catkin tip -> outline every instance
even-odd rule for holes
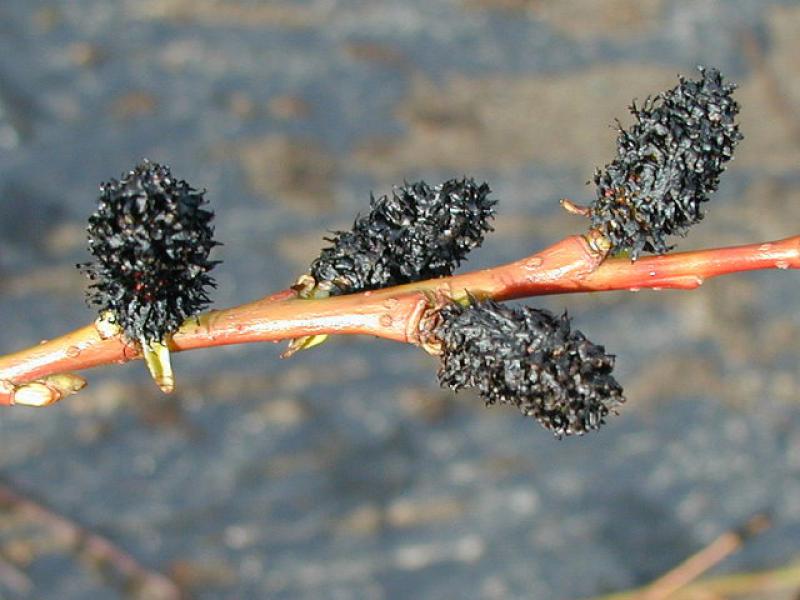
[[[718,69],[699,67],[700,78],[696,80],[681,78],[675,88],[631,107],[635,122],[628,130],[620,128],[617,140],[617,158],[595,174],[596,198],[591,207],[592,226],[604,234],[617,252],[627,252],[635,261],[642,252],[665,253],[671,249],[667,238],[676,235],[681,236],[704,217],[702,205],[719,186],[719,178],[742,136],[736,122],[739,106],[732,96],[735,86],[725,82]]]
[[[338,231],[328,241],[332,244],[321,251],[320,256],[311,264],[310,272],[317,284],[328,284],[332,294],[345,294],[375,289],[431,278],[450,275],[471,250],[481,245],[486,233],[492,230],[490,220],[494,217],[496,201],[489,198],[490,188],[486,183],[477,184],[472,178],[451,179],[438,186],[432,187],[422,181],[395,188],[391,194],[371,199],[370,212],[357,218],[351,231]]]

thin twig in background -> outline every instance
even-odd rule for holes
[[[771,527],[771,523],[768,517],[760,513],[750,518],[743,527],[723,533],[702,549],[654,581],[643,588],[596,598],[593,600],[662,600],[677,598],[678,591],[685,590],[687,597],[702,591],[714,594],[720,590],[713,590],[714,582],[698,583],[689,591],[687,587],[708,571],[739,550],[747,540]],[[734,585],[724,591],[724,595],[737,592],[746,593],[744,588],[740,589]],[[716,587],[726,587],[718,582],[725,582],[725,579],[716,580]],[[759,587],[752,588],[748,591],[761,591]],[[800,586],[800,577],[794,584]],[[739,581],[745,576],[739,576]]]
[[[753,597],[762,598],[768,594],[786,594],[786,598],[794,599],[800,597],[800,560],[779,568],[770,570],[731,574],[694,582],[676,591],[669,600],[697,600],[701,598],[726,598]],[[641,590],[632,590],[593,598],[593,600],[636,600]]]
[[[0,555],[0,585],[13,592],[21,595],[29,593],[33,589],[33,584],[30,578],[20,569],[15,565],[4,558]]]
[[[61,539],[65,541],[74,552],[84,557],[94,566],[102,570],[109,569],[122,578],[124,589],[135,591],[143,598],[157,600],[180,600],[184,597],[178,586],[166,576],[145,567],[132,556],[109,539],[89,530],[66,517],[55,512],[24,494],[7,483],[0,482],[0,508],[9,511],[14,511],[31,521],[45,526]],[[17,578],[17,583],[24,583],[24,580]]]

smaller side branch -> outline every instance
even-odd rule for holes
[[[697,600],[701,598],[717,599],[771,597],[775,595],[790,598],[792,593],[800,590],[800,561],[795,561],[785,566],[770,570],[730,574],[701,580],[690,583],[670,596],[670,600]],[[592,600],[639,600],[642,589],[628,591],[592,598]]]
[[[727,531],[715,539],[708,545],[645,587],[631,591],[599,597],[593,600],[664,600],[675,597],[681,590],[687,591],[689,586],[708,571],[739,550],[750,538],[763,532],[772,525],[768,517],[761,513],[750,518],[741,529]],[[696,591],[705,590],[711,592],[713,588],[725,587],[726,578],[713,582],[693,584]],[[762,591],[774,581],[764,581],[764,588],[754,587],[753,591]],[[743,589],[729,586],[732,592],[744,592]],[[750,581],[757,584],[761,578],[753,576]],[[763,577],[764,580],[769,580],[769,577]],[[738,579],[745,579],[742,575]]]
[[[124,578],[125,584],[135,589],[146,590],[149,597],[167,600],[180,600],[183,595],[177,584],[163,574],[148,569],[139,563],[135,558],[106,538],[79,525],[15,490],[0,481],[0,508],[19,512],[29,519],[47,527],[62,539],[66,540],[74,551],[82,554],[98,567],[110,567]]]
[[[22,595],[30,593],[33,587],[33,583],[27,575],[15,565],[4,558],[0,555],[0,583],[8,589],[17,594]]]
[[[664,600],[699,577],[731,555],[739,550],[748,539],[770,527],[772,523],[763,515],[756,515],[747,522],[743,528],[723,533],[707,546],[650,584],[639,596],[639,600]]]

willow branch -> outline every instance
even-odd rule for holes
[[[643,258],[635,262],[622,258],[608,258],[585,236],[571,236],[540,252],[520,260],[493,268],[379,290],[321,299],[300,299],[287,290],[241,306],[209,312],[189,319],[169,341],[170,351],[175,352],[225,345],[259,342],[277,342],[305,336],[328,334],[360,334],[420,345],[425,344],[429,320],[443,302],[470,294],[499,301],[540,295],[602,291],[652,289],[694,289],[711,277],[748,270],[800,268],[800,236],[777,241]],[[49,404],[82,387],[83,380],[70,372],[142,358],[140,349],[117,334],[104,333],[96,323],[34,347],[0,358],[0,405],[23,404],[22,395],[38,395],[44,398],[38,405]]]

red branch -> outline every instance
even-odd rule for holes
[[[549,294],[620,290],[659,289],[694,289],[711,277],[747,270],[800,268],[800,235],[780,241],[643,258],[635,262],[622,258],[607,259],[582,236],[571,236],[536,254],[515,262],[489,269],[357,294],[310,300],[297,298],[291,291],[283,291],[251,303],[190,318],[170,340],[170,350],[175,352],[222,345],[285,340],[319,334],[367,334],[406,343],[420,344],[425,342],[425,321],[440,302],[466,294],[503,300]],[[103,337],[94,324],[31,348],[0,358],[0,404],[11,405],[23,383],[41,381],[48,376],[141,358],[139,349],[119,336]],[[53,403],[63,395],[53,390]]]

